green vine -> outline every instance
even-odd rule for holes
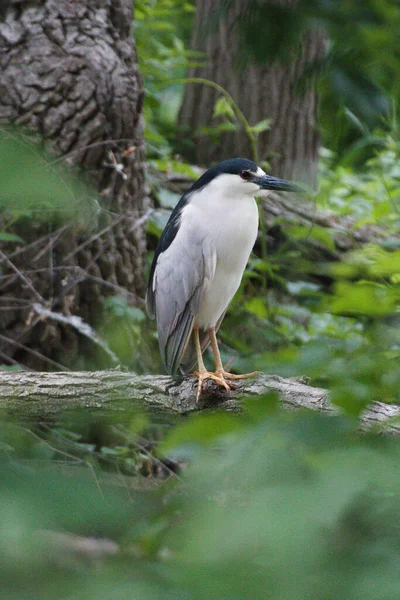
[[[231,95],[221,86],[215,82],[212,81],[205,78],[198,78],[194,77],[192,78],[186,78],[177,80],[177,83],[195,83],[207,85],[217,90],[226,100],[233,111],[237,119],[241,124],[247,135],[251,146],[252,160],[258,164],[259,158],[257,144],[257,137],[245,116]]]

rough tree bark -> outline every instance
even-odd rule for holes
[[[0,13],[0,124],[17,124],[39,134],[59,157],[67,156],[88,173],[90,179],[101,193],[100,202],[109,213],[103,213],[96,229],[84,238],[75,228],[63,227],[49,233],[49,228],[33,223],[27,244],[19,249],[2,246],[1,267],[3,276],[0,293],[12,305],[15,298],[20,301],[1,315],[0,355],[34,368],[54,368],[54,362],[74,365],[82,347],[80,334],[67,325],[45,319],[32,312],[31,307],[41,296],[47,308],[64,314],[75,313],[89,323],[100,312],[105,294],[122,292],[134,302],[143,292],[143,274],[145,247],[144,218],[149,202],[145,192],[144,171],[144,151],[141,118],[143,93],[132,34],[132,0],[88,0],[81,2],[66,0],[9,0]],[[123,164],[124,176],[111,166],[114,161]]]
[[[313,387],[301,378],[287,379],[273,375],[260,374],[253,378],[237,382],[237,387],[228,394],[213,382],[206,382],[200,403],[196,403],[196,378],[186,378],[176,381],[167,376],[143,376],[111,370],[111,371],[55,373],[26,372],[14,373],[0,372],[0,410],[14,415],[47,418],[69,410],[86,409],[109,415],[120,412],[129,414],[130,410],[140,409],[150,411],[166,419],[204,409],[217,409],[237,412],[243,410],[242,399],[256,398],[271,391],[277,392],[283,408],[291,410],[298,408],[316,410],[332,415],[339,414],[339,410],[331,404],[327,390]],[[360,418],[360,427],[365,430],[376,428],[388,434],[400,434],[400,407],[376,401],[364,411]]]
[[[187,77],[202,77],[216,82],[229,92],[252,126],[265,118],[271,119],[271,130],[261,133],[258,143],[259,156],[271,163],[271,172],[278,176],[302,181],[312,185],[315,181],[319,146],[319,136],[316,126],[317,98],[313,84],[309,82],[306,89],[300,93],[295,89],[308,64],[325,53],[325,40],[321,31],[316,29],[305,34],[298,55],[292,62],[285,64],[268,64],[261,66],[250,64],[244,69],[234,68],[238,55],[243,49],[235,45],[238,35],[236,29],[237,14],[243,6],[243,0],[235,0],[233,7],[224,19],[219,18],[219,28],[204,30],[217,3],[212,0],[197,0],[195,25],[192,40],[192,49],[205,53],[204,66],[191,68]],[[249,141],[243,129],[221,136],[218,144],[213,144],[208,136],[197,133],[201,127],[213,125],[213,109],[219,93],[207,85],[187,83],[178,122],[196,141],[189,158],[198,164],[206,165],[233,156],[251,156]],[[294,0],[280,0],[281,4],[290,5]]]

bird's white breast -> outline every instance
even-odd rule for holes
[[[255,198],[248,194],[244,195],[221,194],[221,190],[216,190],[212,194],[208,188],[191,199],[190,203],[184,210],[182,221],[188,219],[202,229],[209,246],[215,250],[216,256],[216,265],[214,278],[207,283],[196,319],[196,324],[201,328],[206,329],[215,325],[226,309],[240,285],[241,279],[252,249],[256,240],[258,228],[258,210]]]

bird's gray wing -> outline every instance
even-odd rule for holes
[[[197,314],[205,287],[214,278],[216,263],[216,253],[207,237],[206,233],[188,223],[183,223],[170,246],[163,252],[159,254],[156,264],[149,298],[156,317],[160,351],[166,370],[171,374],[175,374],[178,368],[190,339],[196,314]]]

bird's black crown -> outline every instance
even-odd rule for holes
[[[196,191],[204,187],[212,181],[216,177],[222,174],[235,174],[239,175],[241,171],[249,170],[253,172],[257,172],[257,165],[253,161],[243,158],[233,158],[221,162],[207,170],[190,188],[189,192]]]

